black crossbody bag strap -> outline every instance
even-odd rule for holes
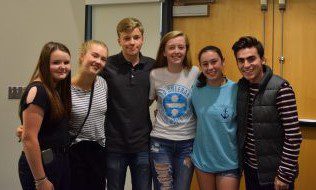
[[[88,110],[87,114],[84,120],[79,129],[79,130],[74,131],[76,132],[72,138],[71,141],[74,141],[78,136],[81,132],[84,125],[89,115],[91,108],[93,96],[94,90],[94,83],[93,81],[93,85],[92,85],[90,97]]]

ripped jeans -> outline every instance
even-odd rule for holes
[[[154,190],[189,190],[190,188],[194,167],[191,161],[190,155],[192,151],[194,139],[180,141],[176,141],[156,138],[152,137],[150,145],[150,157],[154,186]]]

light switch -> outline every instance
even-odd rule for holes
[[[9,86],[8,89],[8,99],[19,99],[21,98],[23,93],[25,89],[25,87],[19,86]]]

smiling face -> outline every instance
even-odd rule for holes
[[[186,55],[186,50],[187,52],[186,46],[186,42],[184,36],[179,36],[171,39],[166,43],[163,55],[167,58],[168,65],[181,66]]]
[[[263,67],[264,62],[264,58],[260,58],[260,57],[256,48],[254,47],[250,47],[252,48],[247,48],[241,49],[237,52],[236,56],[238,67],[240,71],[244,78],[245,78],[251,83],[259,83],[263,77],[264,76]]]
[[[136,28],[129,32],[121,32],[119,35],[119,37],[118,42],[122,49],[122,52],[125,57],[131,57],[138,56],[140,51],[143,44],[143,36],[139,28]]]
[[[223,74],[224,62],[218,54],[214,51],[209,50],[201,54],[200,60],[200,65],[203,73],[205,77],[209,80],[217,81],[218,80],[222,80]]]
[[[70,55],[67,53],[58,49],[51,53],[50,60],[50,71],[52,79],[53,82],[56,83],[66,78],[70,72],[71,68],[70,61]]]
[[[99,44],[91,44],[88,48],[85,54],[81,55],[80,59],[81,65],[82,70],[87,73],[91,74],[96,75],[103,69],[107,61],[108,54],[107,50],[108,49],[103,46]]]

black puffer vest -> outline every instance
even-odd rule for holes
[[[281,158],[284,139],[284,132],[276,105],[276,97],[278,92],[285,80],[273,74],[271,69],[267,66],[263,64],[264,76],[259,85],[259,93],[255,96],[252,110],[254,135],[255,141],[255,147],[258,164],[258,176],[260,184],[273,184]],[[249,87],[249,83],[245,78],[241,78],[238,83],[239,88],[237,98],[237,114],[238,128],[237,132],[239,152],[239,159],[242,167],[244,153],[244,145],[246,134],[247,122],[248,104],[249,96],[248,91]]]

